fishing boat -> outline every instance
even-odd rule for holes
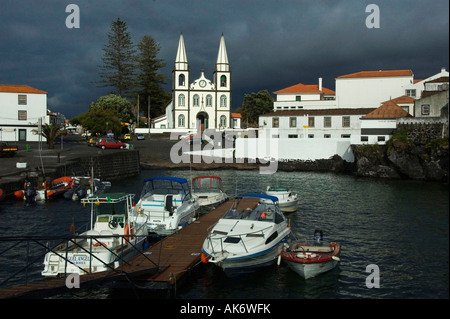
[[[323,232],[320,230],[315,230],[315,241],[297,241],[285,247],[280,255],[283,261],[294,271],[304,278],[307,279],[315,277],[336,267],[336,266],[340,260],[339,255],[340,255],[341,247],[339,243],[332,242],[328,243],[323,242]]]
[[[210,262],[222,268],[225,272],[232,273],[238,273],[252,271],[259,267],[275,264],[284,244],[288,242],[289,236],[291,231],[287,220],[278,207],[278,199],[273,196],[262,194],[247,194],[235,198],[230,208],[218,222],[214,226],[209,233],[202,246],[202,261],[206,262]],[[249,207],[247,198],[259,198],[257,204]]]
[[[216,206],[228,200],[228,196],[223,189],[222,184],[222,179],[217,176],[199,176],[192,179],[192,196],[196,198],[200,206]]]
[[[146,225],[137,223],[133,208],[133,202],[134,194],[118,193],[109,193],[91,196],[82,200],[83,205],[90,204],[91,208],[91,226],[89,230],[50,250],[44,257],[44,270],[40,273],[46,277],[56,277],[74,273],[81,275],[114,269],[140,252],[146,239],[147,233]]]
[[[265,193],[268,195],[275,196],[279,199],[279,204],[280,210],[286,213],[293,212],[297,211],[298,205],[298,194],[287,187],[272,186],[268,186]]]
[[[192,196],[186,179],[175,177],[155,177],[144,180],[144,185],[138,202],[135,207],[138,217],[147,222],[147,226],[149,233],[165,236],[173,233],[182,227],[192,222],[196,217],[197,211],[199,207],[197,200]]]

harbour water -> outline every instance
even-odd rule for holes
[[[156,176],[175,176],[187,178],[203,175],[216,175],[222,177],[225,190],[231,196],[247,193],[263,192],[268,185],[288,186],[299,193],[299,207],[297,212],[288,214],[293,232],[297,237],[312,238],[314,230],[318,227],[324,231],[324,240],[340,242],[342,246],[341,261],[337,268],[316,278],[305,280],[282,264],[242,277],[229,278],[211,265],[202,266],[202,271],[196,273],[187,286],[176,291],[176,298],[187,299],[348,299],[449,299],[449,184],[404,180],[387,180],[361,179],[346,175],[300,172],[278,172],[272,175],[262,175],[257,171],[218,170],[210,171],[168,170],[143,170],[140,176],[114,182],[109,191],[135,193],[138,200],[144,178]],[[66,236],[73,222],[77,229],[89,221],[89,209],[74,201],[60,199],[42,204],[27,206],[21,201],[5,201],[0,204],[0,236]],[[0,257],[0,282],[24,263],[25,247],[16,249]],[[118,294],[106,288],[97,288],[93,290],[83,290],[54,298],[115,298]],[[26,274],[30,280],[39,277],[41,268],[40,262]],[[379,286],[375,285],[374,277],[378,274]]]

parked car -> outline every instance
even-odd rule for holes
[[[117,148],[124,149],[128,148],[126,144],[111,138],[105,138],[98,142],[97,146],[103,149],[108,148],[112,148],[116,149]]]
[[[138,141],[139,140],[144,140],[145,138],[144,134],[140,133],[139,133],[136,135]]]

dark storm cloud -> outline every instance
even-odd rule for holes
[[[319,76],[323,78],[325,87],[334,89],[334,78],[340,75],[366,70],[391,69],[412,69],[416,78],[424,78],[440,71],[440,67],[448,67],[449,5],[448,0],[422,1],[305,1],[235,0],[221,1],[211,0],[119,1],[101,0],[91,1],[79,0],[13,1],[1,0],[0,19],[0,84],[27,84],[48,92],[49,109],[61,112],[70,117],[87,110],[89,103],[110,92],[112,88],[99,88],[93,82],[98,81],[98,71],[111,23],[119,17],[126,22],[135,44],[145,35],[151,35],[161,46],[160,57],[168,64],[162,71],[167,76],[170,90],[171,72],[176,53],[180,33],[183,32],[192,79],[200,76],[201,69],[211,80],[218,51],[220,35],[224,33],[232,74],[233,108],[239,107],[245,94],[266,89],[272,92],[297,83],[314,84]],[[66,6],[72,2],[80,7],[81,24],[79,29],[66,29]],[[367,4],[376,3],[380,9],[380,29],[368,29],[365,24]]]

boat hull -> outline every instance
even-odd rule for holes
[[[234,256],[230,255],[224,256],[219,254],[209,261],[220,267],[225,273],[230,274],[236,274],[241,273],[252,272],[259,268],[275,265],[278,257],[284,245],[287,241],[287,237],[281,241],[269,248],[263,251],[257,253],[238,256],[240,255]],[[223,256],[225,258],[221,260]]]
[[[329,271],[336,267],[339,261],[333,260],[327,262],[311,263],[307,264],[291,261],[286,261],[289,268],[298,274],[302,277],[306,279],[312,278]]]

